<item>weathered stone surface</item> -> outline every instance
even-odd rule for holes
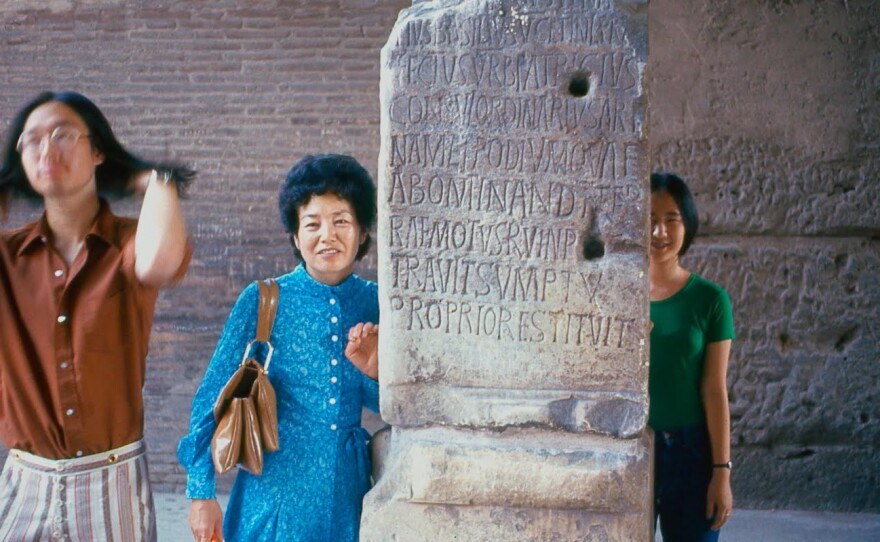
[[[831,507],[837,510],[872,510],[880,505],[878,487],[880,468],[880,403],[876,400],[880,377],[877,350],[880,339],[880,242],[854,238],[763,240],[758,245],[752,237],[699,238],[684,262],[695,271],[727,288],[732,300],[737,337],[733,342],[729,374],[734,464],[733,488],[751,506]]]
[[[707,234],[746,234],[772,237],[789,236],[876,236],[880,233],[880,162],[875,153],[861,152],[845,160],[835,156],[825,158],[817,156],[814,149],[783,146],[775,141],[758,141],[724,135],[698,140],[688,138],[655,145],[655,169],[685,173],[694,192],[701,214],[701,230]]]
[[[618,439],[596,436],[585,436],[564,432],[552,433],[531,429],[511,429],[497,433],[441,428],[425,429],[392,429],[390,453],[385,462],[388,477],[382,477],[374,492],[377,499],[436,504],[554,508],[586,508],[599,512],[628,512],[645,505],[642,484],[650,475],[649,436],[638,439]]]
[[[497,433],[433,428],[431,429],[393,429],[384,473],[365,501],[370,513],[364,515],[362,539],[370,540],[444,540],[637,540],[646,537],[647,518],[638,511],[651,509],[650,494],[644,487],[651,479],[651,436],[645,435],[638,439],[619,439],[526,429],[512,429]]]
[[[826,446],[805,443],[800,445],[744,446],[735,447],[735,456],[740,466],[733,478],[735,497],[758,509],[804,509],[854,511],[869,510],[880,510],[880,461],[878,457],[878,445],[843,444]]]
[[[543,0],[423,1],[402,13],[382,54],[382,148],[379,165],[379,271],[382,318],[380,382],[382,417],[394,426],[390,438],[381,435],[376,451],[378,484],[365,499],[361,536],[362,540],[647,540],[651,531],[651,445],[644,431],[647,411],[647,177],[646,96],[643,81],[647,54],[645,2]]]
[[[857,239],[802,239],[754,244],[751,238],[699,239],[684,262],[700,274],[724,286],[731,296],[738,335],[733,343],[729,379],[734,445],[782,446],[787,445],[875,445],[880,441],[880,404],[875,399],[880,370],[877,360],[877,345],[880,338],[880,280],[880,242]],[[829,409],[830,398],[835,406]]]
[[[650,540],[651,526],[645,516],[634,513],[608,514],[582,509],[551,509],[500,507],[445,506],[389,502],[375,516],[363,515],[360,539],[365,542],[435,542],[440,541],[473,542],[501,541],[510,542],[597,542]]]
[[[474,387],[417,386],[394,387],[395,400],[390,416],[399,426],[416,426],[427,418],[438,424],[453,424],[464,427],[519,426],[539,425],[575,432],[593,432],[624,438],[634,438],[644,429],[647,415],[642,394],[621,392],[582,392],[566,390],[553,391],[541,390],[505,390],[501,395],[497,389]]]
[[[487,2],[422,2],[403,12],[383,52],[382,92],[383,116],[379,192],[380,287],[384,330],[381,346],[382,413],[394,426],[415,426],[436,422],[478,427],[532,424],[634,436],[645,423],[647,367],[646,190],[647,169],[643,72],[646,59],[644,4],[630,2],[626,10],[609,1]]]

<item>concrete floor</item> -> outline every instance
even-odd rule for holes
[[[880,514],[851,514],[815,512],[752,510],[736,510],[732,518],[722,531],[721,538],[722,542],[876,542],[880,541]],[[159,542],[186,542],[192,540],[187,521],[189,501],[181,495],[162,493],[155,495],[157,509]],[[226,499],[220,499],[224,505]],[[657,541],[663,540],[658,535]]]

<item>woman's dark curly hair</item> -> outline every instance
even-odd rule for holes
[[[651,193],[666,192],[673,198],[679,210],[685,230],[682,247],[679,252],[679,256],[684,255],[692,244],[698,229],[698,213],[695,200],[685,181],[673,173],[652,173],[650,178],[651,184]]]
[[[337,154],[325,154],[321,155],[306,155],[291,168],[279,192],[278,203],[282,222],[294,247],[294,254],[297,259],[302,259],[301,251],[294,244],[292,236],[298,232],[299,224],[299,209],[308,204],[312,197],[328,194],[334,194],[350,203],[361,231],[366,234],[365,241],[360,245],[356,257],[357,261],[368,253],[371,243],[369,232],[375,224],[377,214],[375,186],[368,172],[353,157]]]
[[[86,97],[78,93],[69,91],[57,92],[46,91],[35,97],[20,110],[12,122],[3,151],[3,162],[0,168],[0,212],[5,212],[10,198],[20,197],[34,201],[41,201],[41,196],[33,190],[26,176],[17,144],[26,122],[31,113],[40,106],[50,102],[59,102],[73,109],[88,127],[90,144],[104,156],[104,161],[96,167],[95,174],[98,194],[109,199],[117,199],[128,195],[127,188],[132,175],[145,170],[160,169],[169,172],[172,180],[177,184],[180,195],[184,196],[185,188],[196,175],[195,171],[177,163],[147,161],[126,150],[115,137],[108,121],[98,107]]]

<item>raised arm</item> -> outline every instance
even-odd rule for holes
[[[155,287],[163,286],[173,280],[178,274],[187,250],[187,233],[175,183],[167,181],[166,172],[149,170],[139,174],[134,181],[134,190],[144,194],[135,240],[135,274],[141,283]]]

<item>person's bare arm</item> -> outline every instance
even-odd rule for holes
[[[701,393],[707,421],[713,464],[722,464],[730,461],[730,413],[726,378],[731,344],[731,340],[708,343],[701,387]],[[720,529],[727,521],[732,511],[733,498],[730,483],[731,470],[726,468],[713,468],[712,477],[708,488],[706,518],[715,517],[711,529]]]
[[[156,287],[163,286],[176,277],[186,254],[187,240],[186,228],[178,196],[177,187],[174,182],[162,182],[163,172],[154,177],[152,170],[148,170],[139,174],[134,181],[135,190],[144,194],[135,240],[135,274],[141,283]]]

